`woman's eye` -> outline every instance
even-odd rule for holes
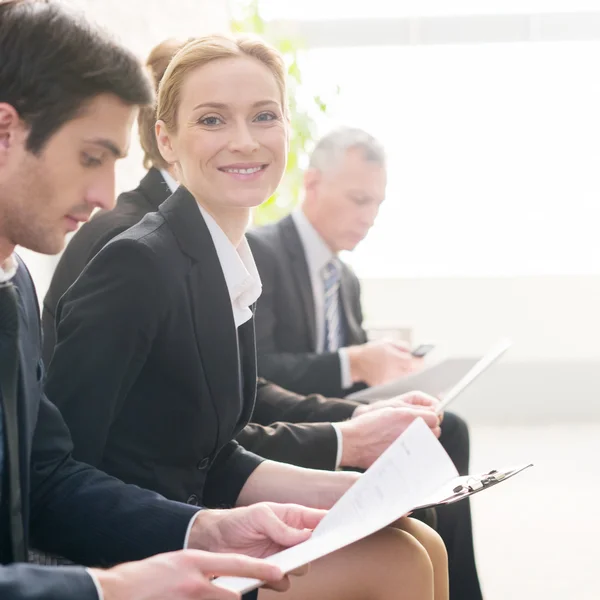
[[[219,117],[213,116],[210,116],[200,119],[200,123],[204,125],[211,126],[219,125],[223,123],[223,122]]]
[[[273,113],[269,112],[264,112],[259,114],[256,118],[257,121],[264,122],[272,121],[277,119],[277,115]]]

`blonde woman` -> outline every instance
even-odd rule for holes
[[[232,441],[252,415],[256,386],[253,309],[260,295],[260,280],[244,235],[252,209],[269,199],[279,183],[285,167],[289,135],[284,62],[278,53],[258,38],[212,36],[190,42],[174,56],[159,86],[156,134],[162,157],[174,168],[181,186],[158,210],[110,242],[87,266],[80,277],[62,298],[57,311],[57,346],[50,366],[47,392],[62,410],[73,434],[75,455],[130,483],[159,491],[170,498],[213,507],[250,505],[261,501],[289,502],[329,509],[359,476],[355,473],[317,471],[261,459]],[[314,564],[309,574],[295,580],[284,598],[355,599],[447,599],[447,568],[445,550],[438,535],[423,524],[405,518],[396,529],[387,529]],[[239,548],[239,552],[252,555],[254,548]],[[260,591],[263,600],[276,592]]]

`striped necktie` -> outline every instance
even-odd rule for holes
[[[340,267],[336,258],[332,258],[325,266],[322,271],[324,290],[325,331],[324,348],[325,352],[335,352],[340,348],[341,344],[340,312],[339,305],[340,271]]]

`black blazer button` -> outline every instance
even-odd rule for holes
[[[197,495],[194,494],[190,495],[190,496],[187,501],[187,504],[193,505],[197,506],[199,503],[199,499]]]
[[[197,465],[197,469],[200,470],[204,470],[208,467],[209,463],[210,462],[208,457],[204,457]]]

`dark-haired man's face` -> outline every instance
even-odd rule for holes
[[[76,230],[80,224],[88,219],[95,208],[112,209],[115,199],[115,161],[127,153],[130,140],[131,128],[137,112],[136,108],[125,104],[114,95],[101,95],[91,100],[81,115],[63,125],[47,142],[39,154],[33,154],[26,149],[28,131],[22,122],[10,123],[6,105],[0,105],[0,259],[3,247],[18,245],[46,254],[57,254],[64,246],[66,234]]]

